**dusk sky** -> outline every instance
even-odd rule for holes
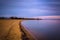
[[[60,16],[60,0],[0,0],[0,10],[1,8],[0,12],[0,16],[10,17],[10,16],[23,17],[29,17],[42,16]]]

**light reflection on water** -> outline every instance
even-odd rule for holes
[[[43,37],[45,36],[49,38],[55,38],[53,37],[58,38],[59,38],[60,34],[60,20],[27,20],[26,22],[26,20],[22,22],[22,25],[33,33],[34,36],[35,34],[37,39],[38,37],[38,40],[40,36],[44,36]],[[37,36],[37,34],[38,34],[38,35]]]

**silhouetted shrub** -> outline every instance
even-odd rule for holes
[[[10,19],[18,19],[18,17],[10,17]]]

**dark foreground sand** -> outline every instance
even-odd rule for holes
[[[10,19],[7,20],[7,19],[2,20],[4,19],[0,19],[0,40],[22,40],[21,37],[22,33],[20,29],[19,22],[21,22],[21,20],[17,20],[13,19],[14,20]]]

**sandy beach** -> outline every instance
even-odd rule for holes
[[[22,40],[21,37],[22,33],[20,29],[19,22],[20,24],[21,20],[17,20],[13,19],[14,20],[10,19],[6,20],[8,19],[0,19],[0,40]]]

